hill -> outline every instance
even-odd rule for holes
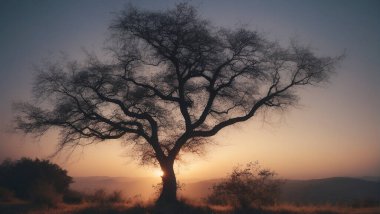
[[[279,201],[284,202],[302,204],[323,204],[350,203],[354,201],[360,201],[367,200],[380,201],[380,182],[356,178],[342,177],[306,180],[286,180],[282,186],[282,192]],[[76,190],[89,192],[101,188],[107,191],[120,190],[127,196],[131,196],[140,195],[142,199],[150,199],[154,197],[155,189],[151,186],[159,184],[159,178],[140,178],[118,177],[76,177],[71,187]],[[181,182],[184,184],[179,194],[191,199],[200,200],[209,194],[213,185],[223,179],[209,179],[211,180]]]
[[[317,204],[329,203],[333,204],[340,203],[348,203],[361,200],[375,200],[380,201],[380,182],[370,181],[355,178],[341,177],[334,177],[336,178],[316,179],[299,181],[301,180],[289,180],[283,185],[281,199],[283,201],[295,203],[308,204],[312,203]]]

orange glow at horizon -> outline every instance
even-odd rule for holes
[[[161,169],[156,169],[153,171],[153,175],[156,177],[161,177],[165,174],[164,173]]]

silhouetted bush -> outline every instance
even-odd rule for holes
[[[253,163],[248,163],[245,168],[239,167],[234,168],[231,174],[229,174],[226,180],[216,184],[212,187],[212,193],[208,196],[207,201],[212,204],[225,205],[229,205],[234,207],[238,210],[243,210],[248,209],[251,207],[260,207],[266,205],[273,205],[278,197],[280,192],[280,187],[281,181],[277,179],[274,179],[275,173],[267,169],[261,169],[257,162]]]
[[[0,186],[4,187],[13,192],[17,198],[28,200],[38,203],[46,204],[50,206],[60,200],[60,196],[68,190],[69,185],[72,181],[72,178],[68,176],[66,170],[64,170],[57,165],[47,160],[41,160],[37,159],[33,160],[28,158],[23,158],[16,161],[5,160],[0,166]]]
[[[13,195],[13,192],[8,189],[4,187],[1,187],[0,185],[0,202],[7,202],[12,201],[14,193]]]
[[[89,198],[91,202],[98,203],[106,203],[107,201],[106,197],[106,193],[104,189],[100,189],[96,190],[92,195],[89,195]]]
[[[108,197],[108,201],[112,203],[120,203],[125,201],[123,197],[123,195],[121,191],[113,191]]]
[[[114,191],[108,194],[104,189],[98,189],[92,194],[88,194],[86,197],[89,202],[101,204],[116,203],[126,202],[122,195],[122,192],[120,191]]]
[[[77,191],[72,190],[67,190],[63,196],[63,202],[69,204],[79,204],[83,202],[85,197],[86,196],[82,193]]]
[[[41,183],[36,185],[30,190],[32,190],[32,194],[30,196],[30,201],[31,201],[35,204],[41,206],[55,207],[61,200],[62,202],[62,194],[58,193],[53,185],[48,183]]]

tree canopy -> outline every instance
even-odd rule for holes
[[[59,149],[76,147],[110,139],[122,139],[124,143],[133,145],[142,163],[159,164],[164,172],[162,198],[175,198],[176,182],[173,165],[180,152],[197,152],[210,141],[207,139],[226,127],[246,121],[265,109],[283,109],[296,103],[298,98],[297,91],[303,87],[317,85],[327,80],[339,58],[318,56],[308,48],[293,43],[285,48],[265,38],[259,33],[246,28],[236,28],[232,29],[217,27],[200,16],[195,8],[187,4],[178,4],[175,8],[164,11],[148,11],[131,7],[119,13],[109,29],[112,34],[107,60],[90,55],[86,61],[76,61],[49,63],[40,68],[34,86],[34,96],[48,103],[48,105],[21,103],[17,104],[19,114],[16,119],[18,128],[28,133],[42,134],[51,128],[57,128],[61,131]]]

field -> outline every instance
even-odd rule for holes
[[[93,213],[120,214],[216,214],[292,214],[373,214],[380,213],[380,183],[376,177],[374,181],[362,178],[335,177],[331,178],[307,180],[289,180],[285,181],[272,179],[268,177],[257,177],[244,171],[248,177],[232,177],[235,179],[217,179],[193,181],[189,180],[178,192],[180,202],[162,203],[155,204],[159,192],[151,186],[156,183],[158,179],[148,178],[114,177],[83,177],[75,178],[70,186],[71,179],[66,180],[65,191],[58,192],[59,188],[52,185],[51,181],[61,181],[60,177],[44,181],[44,176],[37,177],[37,173],[31,173],[38,178],[31,181],[30,176],[19,176],[28,168],[22,167],[13,167],[18,170],[10,171],[12,164],[2,164],[4,170],[8,170],[6,175],[19,175],[9,180],[5,175],[2,187],[0,184],[0,214],[48,214],[52,213],[63,214],[89,214]],[[19,164],[26,163],[37,165],[38,170],[56,166],[45,161],[23,159]],[[235,170],[239,176],[240,171]]]
[[[31,214],[67,214],[71,213],[78,214],[84,214],[97,213],[101,214],[105,213],[110,214],[140,214],[157,213],[151,204],[133,203],[106,203],[102,204],[98,203],[83,203],[74,205],[70,205],[61,203],[52,208],[44,207],[38,207],[27,202],[17,201],[18,202],[0,203],[0,213],[5,214],[16,214],[20,213]],[[265,207],[261,209],[251,209],[244,211],[234,210],[233,208],[224,206],[211,206],[204,204],[192,204],[188,202],[180,205],[178,209],[178,213],[213,214],[231,214],[246,213],[277,214],[356,214],[380,214],[380,206],[374,207],[368,207],[356,208],[345,206],[321,205],[318,206],[314,205],[306,205],[298,206],[290,204],[280,204],[275,206]]]
[[[189,183],[183,192],[181,201],[174,209],[154,207],[154,193],[148,191],[152,191],[151,185],[149,185],[150,179],[115,178],[103,177],[88,177],[75,180],[77,186],[70,186],[73,188],[62,197],[47,189],[36,189],[40,192],[33,192],[34,197],[29,202],[18,199],[9,194],[6,198],[3,190],[3,200],[0,204],[0,214],[51,214],[67,214],[71,213],[78,214],[104,213],[111,214],[153,214],[158,213],[173,214],[177,213],[186,214],[246,214],[250,213],[269,214],[380,214],[380,204],[377,198],[378,183],[348,178],[338,178],[304,181],[290,181],[282,188],[283,192],[276,205],[260,207],[260,209],[248,208],[240,210],[227,206],[220,206],[208,204],[204,198],[210,193],[211,186],[217,181],[211,180]],[[121,189],[131,191],[130,193],[121,191]],[[143,195],[144,190],[150,198]]]

